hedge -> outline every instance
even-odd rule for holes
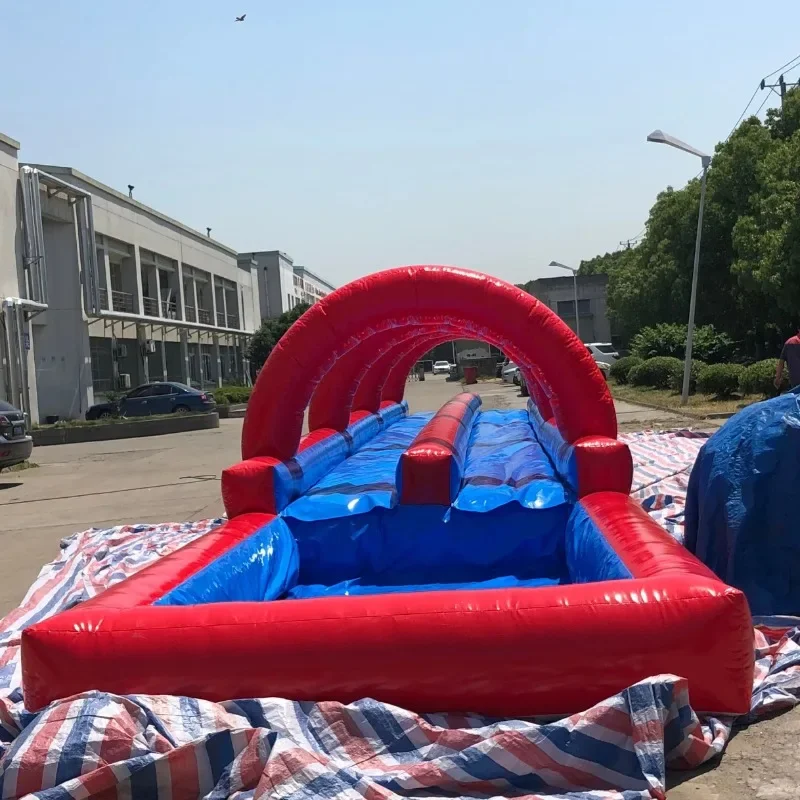
[[[221,405],[236,404],[247,403],[252,392],[252,388],[243,386],[223,386],[215,390],[213,394],[216,402]]]
[[[643,359],[638,356],[631,355],[619,359],[611,365],[609,375],[619,384],[626,384],[628,381],[628,377],[631,370],[636,366],[643,363]]]
[[[691,365],[690,372],[689,393],[694,394],[697,389],[697,382],[699,374],[707,365],[705,362],[698,359],[693,359]],[[672,376],[670,387],[677,392],[682,392],[683,385],[684,361],[680,359],[680,368],[676,369]]]
[[[738,364],[715,364],[704,367],[700,372],[697,382],[698,390],[705,394],[711,394],[721,397],[729,397],[739,389],[739,382],[745,368]]]
[[[755,363],[745,368],[740,376],[739,385],[740,391],[744,394],[758,394],[768,397],[775,396],[777,392],[774,385],[774,381],[778,359],[767,359]],[[784,370],[784,374],[782,388],[788,388],[787,370]]]
[[[637,386],[649,386],[655,388],[666,389],[672,386],[676,372],[682,369],[682,362],[677,358],[664,356],[651,358],[632,368],[628,375],[628,379],[631,384]]]

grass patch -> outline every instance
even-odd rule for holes
[[[32,430],[48,430],[69,427],[67,428],[105,426],[126,423],[133,423],[160,419],[173,418],[180,415],[172,414],[162,414],[160,415],[139,416],[131,417],[111,417],[106,419],[90,420],[81,419],[69,420],[62,420],[52,425],[42,424],[33,424]],[[191,412],[183,416],[191,416]],[[207,413],[205,412],[193,412],[196,413]]]
[[[762,400],[757,396],[750,396],[744,397],[736,395],[726,398],[720,398],[713,395],[708,395],[697,393],[689,396],[687,406],[681,406],[681,393],[670,389],[658,389],[647,387],[638,387],[627,385],[621,385],[611,380],[609,386],[613,396],[620,400],[657,406],[676,411],[686,411],[692,414],[701,414],[734,413],[750,404]]]
[[[24,462],[8,467],[4,468],[5,473],[10,473],[21,472],[30,469],[38,468],[40,466],[38,464],[30,461],[24,461]]]

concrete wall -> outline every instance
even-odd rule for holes
[[[76,280],[79,260],[75,224],[45,220],[43,224],[45,251],[48,267],[49,309],[33,319],[33,332],[39,416],[42,420],[51,415],[67,418],[81,418],[93,401],[89,332],[83,314],[80,282]]]
[[[607,310],[607,275],[602,275],[578,276],[578,300],[589,300],[589,312],[579,312],[580,338],[585,342],[611,342],[611,328]],[[570,303],[566,309],[562,304],[563,313],[559,315],[571,329],[575,331],[574,298],[573,278],[563,277],[539,279],[528,284],[530,292],[558,314],[559,303]]]
[[[0,297],[21,296],[25,293],[19,289],[22,275],[22,227],[18,183],[19,178],[17,156],[19,143],[0,133]]]
[[[261,251],[250,253],[240,254],[240,260],[249,259],[257,265],[260,313],[262,320],[276,318],[291,308],[289,297],[295,297],[293,262],[289,256],[279,251]]]

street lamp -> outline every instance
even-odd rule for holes
[[[574,302],[575,318],[575,326],[576,334],[580,340],[578,305],[577,276],[578,270],[555,261],[551,261],[548,266],[563,269],[571,272],[573,276]]]
[[[706,186],[706,180],[708,167],[712,157],[676,138],[658,129],[647,136],[647,141],[665,144],[699,157],[702,165],[701,191],[698,218],[689,311],[681,403],[682,407],[688,403],[695,315],[697,284],[698,280],[699,260]]]

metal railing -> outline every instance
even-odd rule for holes
[[[115,290],[111,290],[111,307],[109,307],[109,295],[108,290],[100,287],[99,292],[101,309],[117,311],[121,312],[134,313],[133,295],[129,293]]]
[[[191,305],[184,305],[184,309],[185,313],[186,321],[191,322],[197,322],[197,310],[195,306]]]
[[[161,302],[161,316],[166,319],[178,319],[179,317],[177,303],[174,299],[169,301],[163,300]]]
[[[239,329],[240,325],[238,315],[228,314],[227,317],[227,327],[230,329]]]
[[[213,316],[212,311],[201,308],[198,311],[198,323],[202,324],[211,325],[213,324]]]
[[[113,310],[122,312],[133,313],[134,311],[133,294],[115,290],[111,290],[111,300]]]
[[[219,327],[226,327],[226,318],[224,312],[217,311],[216,315],[217,325]]]
[[[148,316],[159,317],[159,299],[145,296],[143,299],[143,313]]]

